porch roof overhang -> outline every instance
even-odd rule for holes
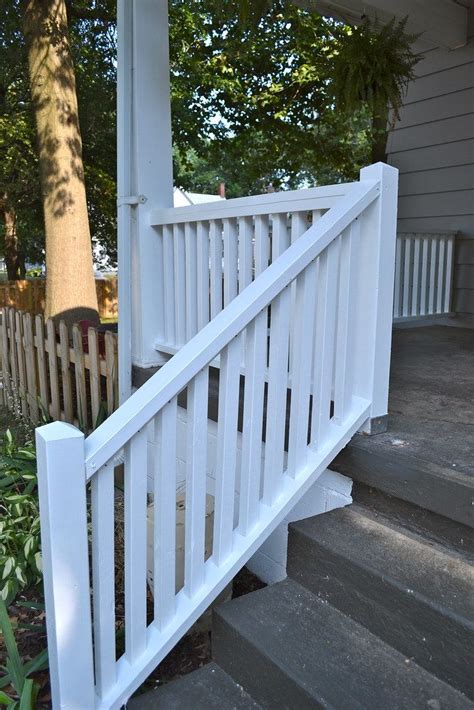
[[[396,0],[371,0],[367,2],[363,0],[296,0],[298,5],[314,9],[323,14],[347,21],[356,23],[365,15],[385,22],[394,16],[401,18],[408,16],[407,30],[414,33],[422,33],[421,40],[431,45],[454,49],[465,45],[468,37],[468,17],[469,9],[472,5],[471,0]]]

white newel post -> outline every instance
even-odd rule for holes
[[[120,334],[122,399],[126,398],[131,376],[131,362],[147,368],[164,361],[153,347],[154,340],[163,335],[164,325],[163,298],[163,272],[162,245],[154,228],[150,226],[150,212],[152,208],[171,207],[173,198],[169,61],[168,0],[120,0],[118,19],[119,66],[118,71],[118,108],[119,136],[118,140],[119,210],[119,285],[122,278],[122,287],[119,294],[120,309]]]
[[[396,240],[398,185],[398,169],[383,163],[378,163],[360,170],[360,180],[377,180],[380,184],[380,195],[362,216],[360,251],[359,294],[358,322],[355,329],[356,345],[355,351],[356,365],[356,385],[358,394],[372,401],[371,415],[363,430],[367,433],[377,433],[386,430],[387,420],[393,309],[394,275]]]
[[[39,496],[41,516],[41,534],[50,674],[53,706],[78,710],[95,707],[89,569],[84,434],[71,425],[60,422],[55,422],[36,429]]]

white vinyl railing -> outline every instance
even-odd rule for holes
[[[156,336],[155,347],[162,352],[173,353],[189,340],[226,306],[303,233],[342,198],[354,184],[350,183],[279,193],[275,193],[177,208],[156,210],[151,213],[151,223],[156,228],[159,252],[162,257],[163,293],[163,331]]]
[[[415,318],[433,315],[449,314],[451,310],[455,233],[421,233],[399,233],[397,237],[394,302],[393,319]]]
[[[37,429],[37,444],[47,625],[53,707],[118,709],[205,610],[358,430],[370,430],[370,422],[387,413],[395,245],[397,170],[380,164],[362,170],[361,181],[349,187],[345,195],[231,301],[87,439],[74,427],[58,422]],[[187,390],[184,586],[177,589],[176,549],[177,397]],[[209,364],[220,358],[212,550],[205,556],[206,476],[209,382]],[[115,467],[124,463],[123,500],[124,552],[117,545],[117,495],[114,489]],[[154,602],[147,605],[147,546],[153,543]],[[151,534],[147,526],[147,478],[151,468],[154,486],[154,521]],[[236,457],[239,411],[243,411],[241,455]],[[290,324],[293,338],[291,392],[288,379]],[[124,643],[118,631],[120,609],[124,608]],[[148,440],[150,429],[154,437],[154,455],[150,455]],[[241,388],[241,359],[246,377]]]

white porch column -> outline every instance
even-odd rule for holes
[[[118,220],[119,242],[119,331],[121,399],[126,398],[130,391],[132,362],[143,367],[150,367],[163,361],[153,347],[153,342],[161,333],[163,326],[163,279],[159,240],[155,231],[148,223],[151,208],[172,206],[173,188],[169,60],[168,13],[167,0],[119,0],[118,15],[118,190],[119,216]]]

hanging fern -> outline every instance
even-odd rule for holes
[[[419,35],[410,34],[406,32],[407,17],[398,21],[394,18],[386,24],[381,26],[367,18],[342,39],[338,52],[334,54],[332,71],[334,91],[337,106],[346,113],[351,114],[357,113],[363,106],[368,110],[372,120],[373,141],[376,152],[380,153],[380,149],[386,139],[387,111],[391,107],[393,123],[400,119],[400,111],[409,82],[415,78],[414,67],[422,57],[413,53],[412,45]]]

